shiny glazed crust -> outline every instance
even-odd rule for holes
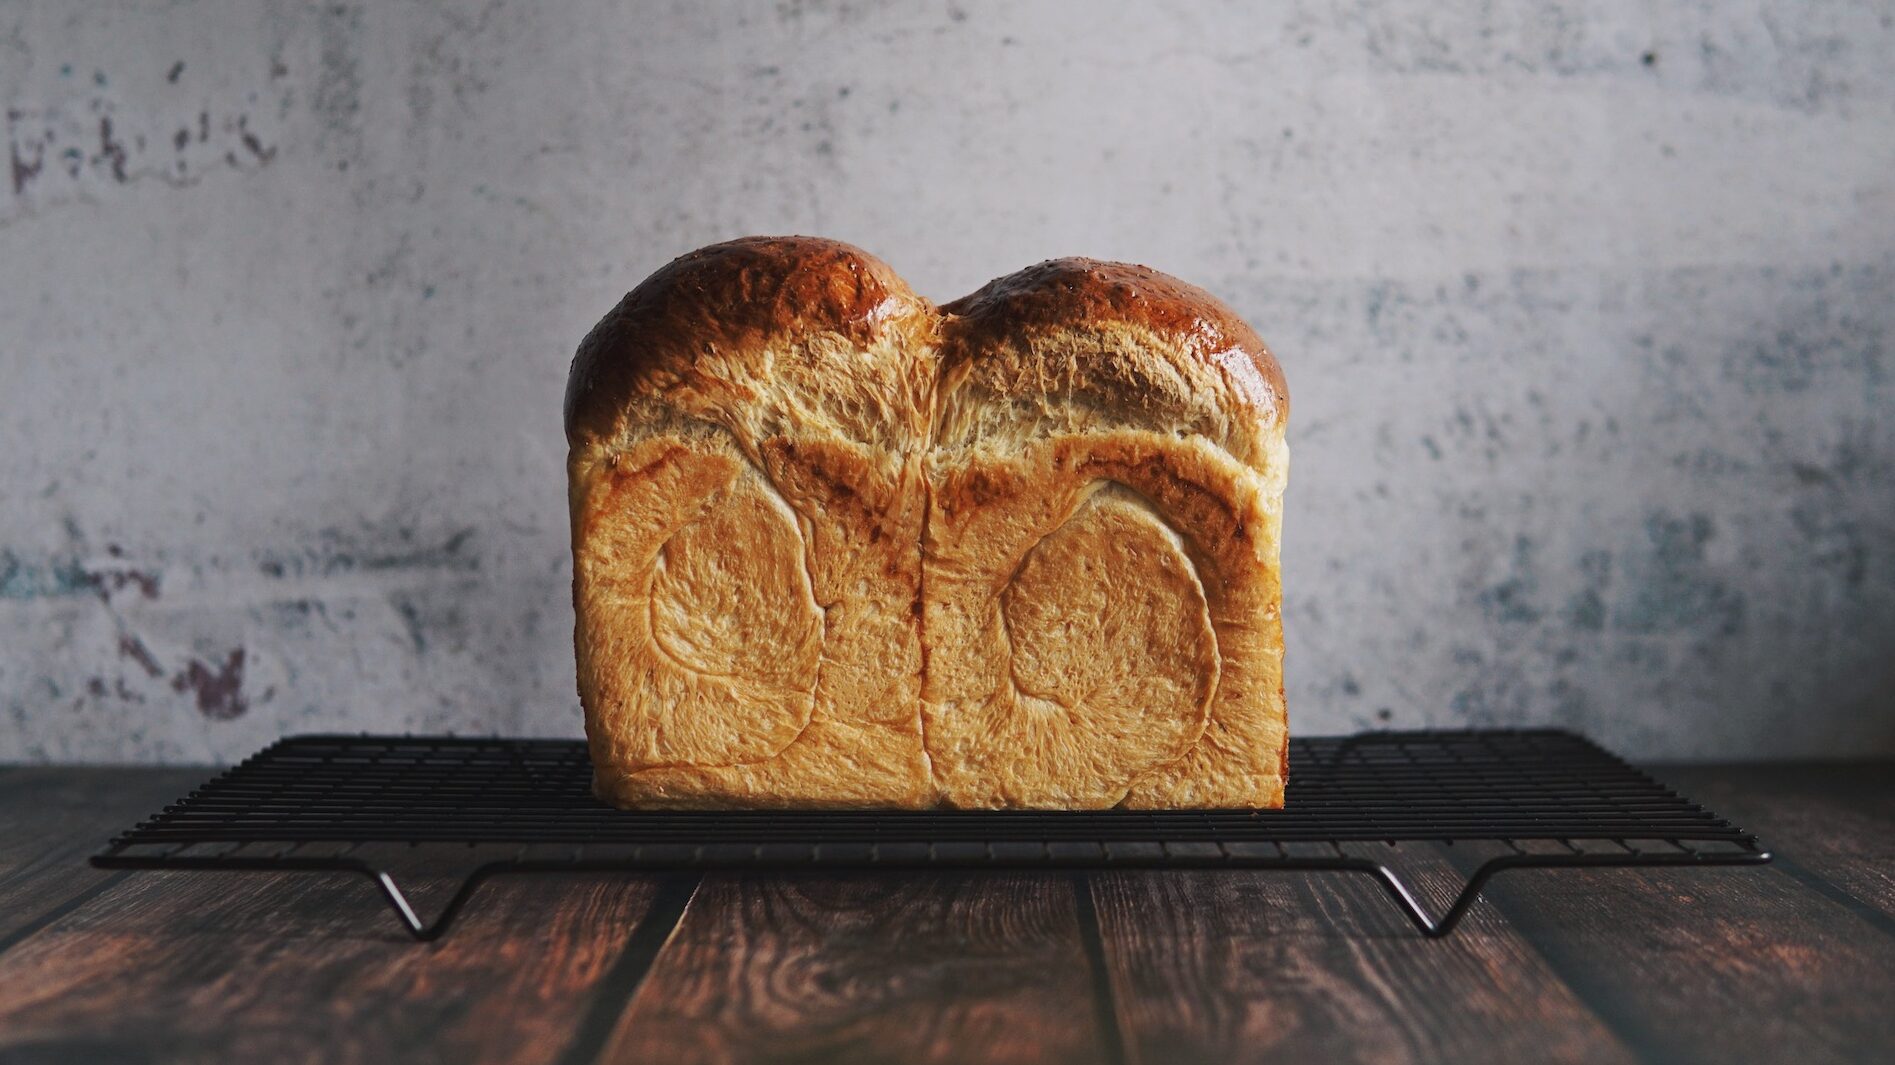
[[[585,339],[574,362],[566,400],[580,691],[600,796],[625,807],[1155,808],[1280,806],[1287,748],[1277,567],[1288,395],[1279,366],[1252,330],[1204,291],[1141,267],[1066,258],[1030,267],[937,310],[876,259],[839,242],[795,237],[735,240],[681,257],[639,286]]]

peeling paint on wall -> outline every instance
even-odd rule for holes
[[[111,188],[149,179],[179,188],[196,184],[207,172],[222,168],[248,173],[270,165],[278,153],[276,123],[267,107],[254,110],[227,106],[217,112],[186,97],[173,102],[142,100],[134,107],[103,94],[87,93],[44,106],[9,106],[6,111],[10,177],[9,195],[0,202],[0,224],[11,217],[106,195]]]
[[[193,693],[198,711],[206,718],[215,721],[228,721],[242,716],[249,708],[247,696],[243,689],[245,650],[240,647],[231,650],[220,665],[213,665],[194,658],[172,680],[173,691]]]

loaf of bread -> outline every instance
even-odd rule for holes
[[[938,308],[913,293],[884,263],[844,243],[799,237],[740,239],[672,261],[629,294],[582,342],[566,394],[578,677],[598,795],[625,808],[1260,808],[1281,806],[1287,764],[1278,561],[1288,396],[1279,367],[1253,331],[1206,292],[1142,267],[1075,259],[1043,262]]]

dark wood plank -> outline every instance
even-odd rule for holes
[[[1884,767],[1661,768],[1658,777],[1761,834],[1795,864],[1782,870],[1523,872],[1502,877],[1452,940],[1422,941],[1366,879],[1262,873],[1118,873],[1093,877],[1005,875],[711,878],[667,944],[686,893],[679,883],[610,876],[496,879],[442,944],[417,948],[401,934],[361,879],[134,873],[111,885],[82,861],[108,835],[196,784],[205,771],[8,770],[0,773],[0,946],[0,1046],[0,1060],[561,1060],[846,1061],[1671,1060],[1875,1060],[1895,1035],[1895,938],[1885,934],[1895,801]],[[1459,877],[1429,849],[1405,847],[1437,912]]]
[[[650,977],[624,1014],[602,1059],[611,1062],[1111,1062],[1114,1053],[1090,976],[1072,877],[997,873],[984,875],[721,876],[707,879]]]
[[[187,792],[215,772],[210,769],[129,769],[17,767],[0,771],[0,950],[76,899],[96,889],[113,875],[86,865],[86,858],[105,844],[110,837]]]
[[[1895,919],[1895,763],[1857,763],[1834,765],[1806,764],[1778,765],[1659,767],[1653,775],[1687,796],[1755,833],[1778,855],[1780,866],[1793,877],[1815,879],[1847,895],[1848,900],[1878,912],[1885,930]]]
[[[1568,989],[1521,936],[1483,907],[1476,907],[1451,939],[1427,941],[1400,916],[1374,883],[1353,874],[1240,871],[1143,871],[1100,875],[1093,880],[1112,989],[1133,1062],[1621,1062],[1633,1060],[1614,1036]],[[1392,854],[1383,848],[1356,848],[1393,861],[1439,914],[1462,880],[1431,847],[1406,843]]]
[[[1895,1035],[1895,941],[1844,907],[1769,866],[1686,870],[1518,871],[1491,882],[1486,895],[1530,940],[1561,977],[1641,1058],[1668,1062],[1793,1061],[1800,1063],[1883,1061]]]
[[[339,875],[137,873],[0,956],[0,1060],[13,1061],[150,1060],[154,1061],[497,1062],[554,1060],[587,1040],[585,1029],[599,999],[609,1001],[606,1025],[642,975],[649,956],[625,965],[628,944],[635,950],[641,920],[674,921],[681,896],[668,917],[650,912],[664,890],[652,879],[599,875],[497,877],[487,883],[446,939],[426,946],[407,940],[363,878]]]

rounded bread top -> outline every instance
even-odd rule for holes
[[[1288,389],[1281,367],[1256,332],[1221,301],[1203,289],[1144,266],[1079,258],[1049,260],[990,282],[973,293],[940,307],[948,316],[949,343],[961,359],[973,359],[1005,347],[1030,347],[1035,337],[1065,331],[1125,327],[1146,331],[1201,363],[1220,367],[1233,378],[1241,395],[1263,419],[1281,424],[1288,418]]]
[[[780,423],[839,427],[866,439],[907,439],[939,414],[949,423],[988,424],[991,415],[929,400],[938,371],[943,396],[977,380],[987,392],[1031,401],[1030,393],[1060,380],[1135,421],[1150,417],[1205,432],[1243,456],[1253,455],[1258,431],[1287,421],[1288,394],[1281,368],[1254,330],[1215,297],[1197,287],[1143,266],[1075,258],[1050,260],[1001,278],[936,310],[878,258],[845,243],[812,237],[742,237],[676,258],[637,286],[585,337],[573,361],[565,399],[565,426],[570,444],[609,442],[654,410],[688,410],[728,425],[747,424],[756,432]]]
[[[886,263],[851,245],[819,237],[746,237],[705,247],[674,260],[638,285],[586,336],[573,360],[565,398],[565,426],[570,443],[615,436],[631,398],[689,382],[704,357],[739,358],[761,353],[784,339],[830,335],[858,345],[876,344],[898,326],[930,328],[934,311]]]

